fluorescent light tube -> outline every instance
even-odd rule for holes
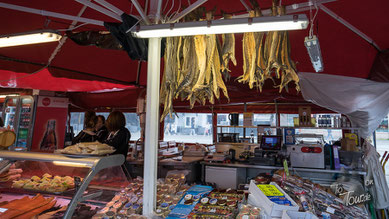
[[[244,18],[226,19],[207,21],[188,22],[168,24],[144,25],[138,26],[132,30],[128,30],[127,33],[131,31],[134,36],[140,38],[166,37],[183,36],[210,34],[238,33],[251,32],[277,31],[284,30],[291,30],[306,29],[308,25],[308,20],[305,14],[301,14],[297,15],[291,15],[267,17]]]
[[[4,95],[0,95],[0,99],[5,98],[8,96],[11,97],[19,96],[19,94],[8,94]]]
[[[324,65],[321,52],[320,46],[318,38],[314,35],[313,34],[312,38],[306,37],[304,43],[306,47],[311,60],[311,62],[316,72],[322,72],[324,68]]]
[[[41,31],[39,32],[35,32],[16,34],[0,36],[0,48],[4,47],[8,47],[24,45],[53,42],[58,41],[63,37],[59,34],[55,32],[49,31]]]

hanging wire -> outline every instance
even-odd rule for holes
[[[167,11],[166,16],[168,16],[168,15],[171,11],[173,9],[175,0],[172,0],[172,5],[168,12]]]
[[[165,12],[166,9],[170,0],[167,0],[164,7],[162,12]]]
[[[171,18],[178,14],[181,8],[181,6],[182,0],[179,1],[179,6],[177,10],[175,11],[177,12],[172,13],[171,16],[169,16],[168,20],[171,20]]]
[[[84,23],[82,24],[81,24],[72,28],[64,29],[58,29],[58,31],[71,31],[75,29],[79,29],[78,28],[88,24],[90,23]]]
[[[318,11],[318,7],[316,1],[314,1],[313,4],[316,10],[315,14],[312,18],[312,6],[310,6],[310,25],[309,34],[309,38],[312,38],[313,37],[314,21],[317,15],[319,10]]]

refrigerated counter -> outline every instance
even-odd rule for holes
[[[75,209],[80,202],[87,202],[104,205],[113,197],[115,192],[119,191],[129,184],[121,166],[124,162],[124,157],[121,155],[116,155],[97,157],[88,157],[45,153],[0,151],[0,160],[10,162],[10,165],[3,166],[1,172],[8,171],[3,168],[9,168],[12,163],[18,170],[22,169],[21,178],[6,182],[0,182],[0,191],[2,195],[0,202],[5,201],[10,201],[10,197],[26,197],[40,194],[45,197],[53,197],[57,200],[67,200],[68,206],[64,214],[64,218],[71,218]],[[66,179],[67,184],[63,184],[54,186],[54,183],[62,182],[61,177]],[[46,186],[41,185],[46,182]],[[60,186],[66,186],[65,188]]]

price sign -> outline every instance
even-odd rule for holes
[[[274,186],[274,185],[265,184],[263,185],[257,185],[260,190],[267,196],[283,196],[285,195]]]

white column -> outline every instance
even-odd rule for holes
[[[161,45],[161,38],[149,38],[148,47],[148,55],[147,78],[147,87],[146,114],[145,137],[144,169],[144,177],[143,200],[143,215],[147,216],[151,216],[155,208],[156,200],[157,165],[158,159],[158,142],[159,120],[159,98],[160,76]]]

